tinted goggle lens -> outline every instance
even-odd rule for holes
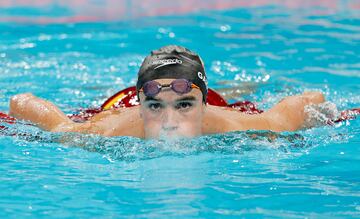
[[[143,87],[144,94],[147,96],[152,97],[156,96],[160,91],[161,89],[161,85],[158,83],[154,81],[148,81],[150,82],[146,82]]]
[[[187,93],[191,91],[191,85],[192,83],[187,80],[183,79],[178,79],[176,80],[175,80],[171,83],[170,88],[171,86],[172,90],[176,92],[176,93],[183,94]]]
[[[157,95],[161,90],[164,87],[169,87],[175,92],[179,94],[184,94],[190,92],[193,87],[196,88],[200,88],[189,81],[185,79],[176,79],[170,84],[166,84],[162,85],[159,83],[155,81],[149,81],[145,83],[142,89],[139,90],[144,92],[145,96],[153,97]]]

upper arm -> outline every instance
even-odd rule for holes
[[[293,131],[302,127],[306,117],[304,110],[304,106],[311,103],[317,103],[323,101],[322,94],[318,95],[320,93],[314,92],[316,93],[307,93],[303,95],[293,96],[285,98],[271,109],[263,113],[249,115],[235,110],[231,110],[224,108],[210,106],[207,115],[205,130],[209,133],[252,130],[269,130],[278,132],[283,131]]]
[[[10,106],[9,115],[10,115],[18,119],[29,121],[36,125],[45,130],[50,130],[55,128],[60,125],[70,124],[73,123],[59,108],[52,103],[43,99],[36,97],[28,92],[24,94],[19,94],[12,97],[10,101]]]
[[[240,112],[236,110],[231,110],[231,109],[212,106],[208,106],[208,108],[204,118],[204,133],[207,134],[227,132],[234,131],[259,130],[269,130],[270,126],[268,121],[266,117],[262,114],[255,114],[251,115]]]
[[[239,114],[238,116],[228,120],[227,131],[237,131],[256,130],[271,130],[271,126],[265,114],[247,114],[240,112],[236,112]]]
[[[66,125],[51,131],[64,132],[77,132],[89,134],[94,134],[106,136],[130,136],[142,138],[144,137],[143,124],[141,117],[140,119],[138,108],[134,107],[124,110],[110,110],[102,112],[89,119],[89,120],[83,123],[77,123],[66,126]]]
[[[109,111],[105,111],[97,114],[92,117],[88,120],[84,122],[78,123],[74,122],[60,125],[51,129],[51,131],[56,132],[77,132],[87,134],[92,134],[105,135],[103,134],[107,132],[107,130],[112,128],[109,120],[113,120],[114,115]]]
[[[294,131],[303,128],[304,123],[307,118],[307,115],[305,111],[305,106],[311,104],[318,104],[324,102],[324,97],[322,93],[318,92],[304,92],[302,95],[298,95],[286,97],[272,108],[263,114],[268,120],[273,131]]]

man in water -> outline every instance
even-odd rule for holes
[[[96,115],[84,123],[77,123],[71,120],[53,104],[30,94],[20,94],[13,97],[10,102],[10,115],[19,119],[28,120],[45,130],[56,132],[76,132],[109,136],[132,136],[142,138],[177,137],[193,137],[202,135],[242,130],[269,130],[278,132],[283,131],[294,131],[305,127],[307,115],[304,109],[305,105],[324,103],[324,96],[318,92],[306,92],[300,95],[286,97],[272,108],[264,113],[251,115],[239,112],[230,108],[206,105],[207,89],[207,79],[202,60],[198,55],[183,47],[169,45],[152,52],[144,60],[138,73],[138,79],[136,87],[140,105],[129,108],[107,110]]]

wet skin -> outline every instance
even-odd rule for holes
[[[140,118],[142,118],[144,125],[145,138],[157,138],[162,136],[171,137],[181,136],[188,137],[194,137],[202,134],[202,125],[205,106],[202,101],[202,94],[199,89],[194,88],[189,93],[181,95],[168,88],[163,88],[159,94],[154,97],[146,97],[143,92],[140,92],[140,101],[141,105],[140,110]],[[172,80],[158,80],[162,84],[171,83]]]
[[[56,132],[76,132],[109,136],[131,136],[143,138],[174,137],[180,136],[185,137],[192,137],[200,135],[219,133],[241,130],[251,130],[292,131],[305,127],[306,115],[304,111],[304,107],[309,104],[318,104],[324,102],[324,96],[318,92],[306,92],[300,95],[290,96],[285,98],[269,110],[261,114],[251,115],[245,114],[228,108],[206,105],[202,103],[202,94],[199,89],[194,88],[187,94],[180,95],[168,88],[164,88],[161,92],[153,98],[146,98],[143,93],[140,93],[140,106],[129,108],[110,110],[99,113],[84,123],[76,123],[72,121],[52,103],[36,97],[30,94],[20,94],[13,97],[10,102],[10,115],[20,119],[28,120],[45,130]],[[173,79],[159,79],[158,82],[162,84],[169,84]]]

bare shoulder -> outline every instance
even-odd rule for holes
[[[286,97],[272,108],[264,113],[250,115],[231,109],[225,107],[207,106],[206,112],[204,117],[203,126],[203,133],[208,134],[234,131],[255,130],[268,130],[280,132],[281,131],[294,131],[302,128],[306,119],[306,114],[304,110],[304,107],[309,104],[318,104],[324,102],[325,99],[323,94],[319,92],[305,92],[302,94]]]
[[[251,115],[243,113],[231,108],[223,107],[211,106],[207,106],[206,112],[204,117],[203,126],[203,130],[205,134],[221,133],[225,132],[236,131],[241,131],[253,129],[260,130],[269,129],[267,121],[262,114],[257,114]]]
[[[91,120],[92,125],[96,127],[100,127],[103,131],[102,135],[109,136],[126,136],[143,137],[144,135],[143,126],[143,122],[140,116],[139,109],[138,105],[135,107],[119,109],[114,109],[103,112],[93,117]]]
[[[83,123],[79,123],[71,126],[65,127],[61,127],[57,130],[52,131],[67,132],[78,132],[90,134],[96,134],[106,136],[130,136],[142,138],[144,137],[143,124],[141,117],[140,119],[139,111],[139,107],[130,107],[132,108],[117,109],[113,109],[102,112],[96,115],[89,120]]]
[[[227,117],[222,114],[223,109],[221,107],[217,107],[209,105],[208,105],[205,110],[203,121],[202,132],[205,134],[212,134],[226,132],[228,123],[227,122]]]

